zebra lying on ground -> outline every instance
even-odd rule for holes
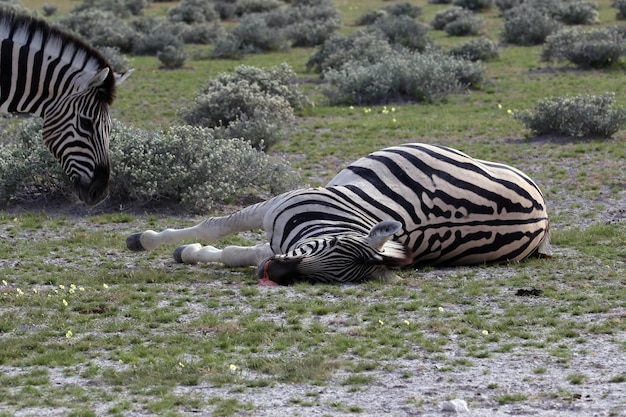
[[[533,254],[541,255],[549,253],[549,224],[543,194],[531,179],[515,168],[502,164],[476,160],[459,151],[445,147],[414,143],[383,149],[358,160],[339,173],[326,187],[295,190],[251,206],[228,216],[210,218],[192,227],[178,230],[168,229],[159,233],[148,231],[127,237],[127,247],[136,252],[193,238],[210,242],[233,233],[261,228],[265,230],[269,243],[248,247],[228,246],[222,250],[198,244],[182,245],[174,251],[174,260],[185,263],[220,262],[230,266],[257,265],[261,285],[286,285],[299,281],[334,283],[359,282],[386,274],[388,269],[424,265],[462,265],[519,261]]]
[[[114,100],[116,84],[121,83],[133,70],[121,75],[115,74],[101,54],[79,39],[49,26],[44,21],[0,9],[0,113],[31,113],[43,118],[43,141],[50,151],[59,162],[72,183],[75,194],[88,205],[95,205],[108,195],[110,173],[109,150],[109,135],[111,122],[108,107]]]

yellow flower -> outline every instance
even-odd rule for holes
[[[24,295],[24,292],[19,288],[16,289],[16,290],[19,296]]]
[[[439,307],[438,310],[439,312],[443,312],[444,311],[443,307]]]
[[[75,290],[74,289],[70,289],[69,292],[71,294],[75,293]]]
[[[85,291],[85,288],[81,286],[81,287],[78,288],[80,292],[81,291]]]
[[[384,324],[384,322],[383,321],[379,319],[378,321],[381,326],[385,325]]]
[[[507,113],[510,114],[514,113],[513,112],[511,109],[507,109]]]
[[[487,335],[490,333],[486,330],[483,330],[482,333],[483,335]]]
[[[73,335],[72,331],[70,330],[69,329],[66,333],[66,338],[71,338]]]
[[[500,104],[497,105],[499,109],[502,109],[502,105]]]
[[[68,306],[68,302],[64,299],[62,301],[65,306]]]
[[[33,293],[37,294],[38,292],[39,291],[35,288],[32,288]]]
[[[232,364],[231,365],[230,363],[229,368],[231,372],[235,372],[238,368],[236,365]]]
[[[185,366],[182,362],[179,362],[178,365],[182,368],[186,367]]]
[[[74,290],[78,287],[74,284],[71,284],[70,287],[70,289],[74,289]]]
[[[61,284],[59,286],[60,289],[64,290],[65,288],[65,286]]]
[[[103,288],[108,289],[109,288],[108,284],[104,283],[103,284]]]
[[[409,324],[410,326],[410,322],[409,321],[405,319],[404,322],[404,324],[408,326]]]
[[[2,281],[3,285],[7,286],[8,285],[7,281],[3,279]]]

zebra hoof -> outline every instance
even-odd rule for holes
[[[185,249],[188,245],[182,245],[175,249],[174,254],[173,252],[173,257],[176,263],[184,263],[183,259],[182,258],[182,254]]]
[[[140,251],[144,251],[146,250],[141,243],[141,233],[137,233],[131,235],[127,237],[126,241],[126,245],[129,250],[137,252]]]

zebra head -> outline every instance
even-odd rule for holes
[[[412,260],[412,251],[407,247],[396,241],[390,240],[393,236],[402,226],[400,222],[394,221],[382,221],[374,226],[367,235],[346,234],[313,239],[303,241],[294,249],[287,254],[275,255],[265,260],[259,265],[258,272],[261,284],[272,285],[278,284],[286,285],[299,281],[335,283],[361,282],[371,278],[383,276],[391,268],[397,268],[410,264]]]
[[[42,133],[45,144],[61,165],[72,184],[74,193],[84,202],[89,205],[96,205],[108,196],[110,178],[109,139],[111,120],[109,113],[109,105],[112,104],[115,84],[120,83],[130,74],[131,70],[122,75],[116,74],[108,68],[104,68],[94,75],[83,85],[78,84],[75,91],[60,100],[45,113]]]

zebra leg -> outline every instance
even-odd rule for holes
[[[225,217],[215,217],[209,218],[194,226],[181,229],[167,229],[161,232],[157,232],[150,230],[140,233],[136,233],[129,236],[126,240],[127,249],[134,251],[152,250],[163,244],[174,244],[184,240],[191,240],[207,242],[212,242],[234,233],[263,228],[263,219],[268,206],[267,203],[273,200],[268,200],[268,202],[259,203],[245,208],[242,210]]]
[[[223,249],[219,249],[212,246],[204,246],[197,243],[178,247],[174,252],[173,256],[175,261],[179,263],[193,264],[198,263],[222,263],[227,266],[235,267],[246,266],[256,266],[264,260],[274,254],[270,247],[269,243],[260,244],[255,246],[248,247],[236,246],[228,246]]]

